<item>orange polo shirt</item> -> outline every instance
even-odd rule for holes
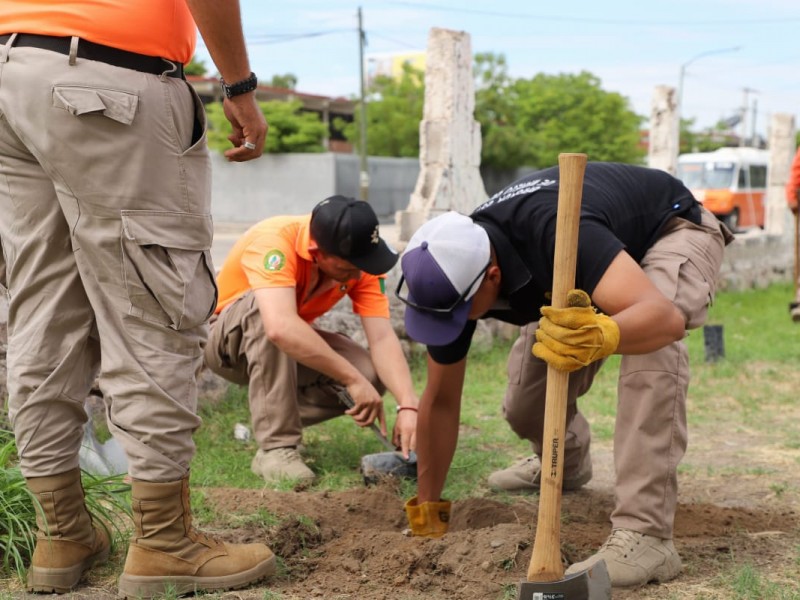
[[[100,44],[141,54],[166,58],[186,64],[192,59],[196,42],[196,26],[185,0],[0,0],[0,34],[23,33],[56,36],[76,36]]]
[[[250,228],[235,244],[226,258],[217,277],[219,296],[216,313],[252,289],[275,287],[291,287],[295,289],[299,317],[310,323],[329,310],[347,294],[351,299],[354,312],[363,317],[389,317],[389,305],[385,290],[384,277],[362,273],[359,277],[307,300],[311,285],[317,278],[318,270],[309,252],[309,247],[316,247],[310,237],[310,215],[273,217],[262,221]]]

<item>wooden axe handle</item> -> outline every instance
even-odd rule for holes
[[[569,373],[548,365],[542,451],[542,471],[537,526],[532,555],[527,574],[528,582],[549,582],[562,580],[564,576],[560,544],[561,499],[563,475],[564,442],[565,438]],[[565,308],[567,294],[574,286],[577,255],[579,225],[583,180],[587,159],[586,154],[574,153],[561,153],[559,157],[559,188],[556,229],[552,299],[552,307]]]

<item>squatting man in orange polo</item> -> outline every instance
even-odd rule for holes
[[[369,203],[335,195],[320,202],[309,215],[271,217],[256,224],[237,241],[218,273],[219,299],[205,355],[206,365],[225,379],[248,387],[251,421],[258,450],[251,463],[252,471],[269,482],[285,477],[311,483],[316,475],[304,462],[299,451],[303,428],[346,413],[363,427],[377,421],[385,434],[386,428],[382,395],[387,387],[399,403],[392,439],[406,458],[415,447],[417,399],[406,360],[389,319],[389,305],[383,275],[394,266],[399,257],[380,236],[378,220]],[[325,331],[314,326],[314,321],[348,295],[354,312],[360,316],[369,347],[368,351],[343,334]],[[355,403],[350,410],[339,401],[338,392],[345,388]]]

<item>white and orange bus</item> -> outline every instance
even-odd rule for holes
[[[755,227],[764,228],[768,161],[769,151],[743,147],[726,147],[710,152],[682,154],[678,158],[677,175],[701,203],[734,231]]]

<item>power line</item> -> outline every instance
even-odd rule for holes
[[[334,29],[330,30],[304,33],[288,34],[262,34],[251,36],[246,36],[246,43],[253,45],[264,45],[290,42],[302,39],[314,38],[346,32],[351,34],[354,29]]]
[[[685,26],[728,25],[786,24],[792,22],[800,22],[800,18],[758,19],[724,19],[709,21],[688,20],[684,21],[621,19],[584,18],[571,16],[547,15],[528,13],[504,12],[464,8],[426,3],[397,0],[387,2],[387,4],[405,6],[440,12],[471,14],[501,18],[528,19],[540,21],[549,21],[606,25],[672,26],[676,25]]]

